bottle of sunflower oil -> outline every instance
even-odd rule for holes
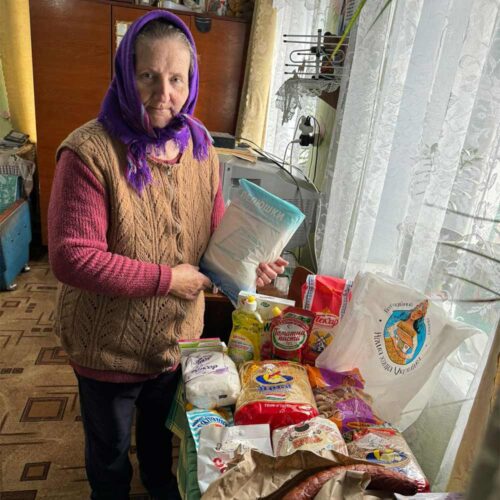
[[[255,296],[249,296],[243,303],[241,307],[232,312],[232,318],[233,325],[228,344],[228,354],[237,365],[247,361],[256,360],[260,360],[260,342],[263,329],[263,322],[261,317],[257,310],[257,302]]]

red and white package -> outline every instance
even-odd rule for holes
[[[318,412],[306,370],[302,365],[293,362],[274,360],[266,361],[251,361],[242,365],[240,372],[242,389],[237,401],[234,420],[236,425],[262,424],[267,423],[273,429],[299,423],[317,416]]]
[[[337,317],[331,314],[315,313],[313,324],[306,343],[303,349],[302,363],[314,365],[317,357],[332,342],[334,329],[338,321]]]
[[[338,321],[343,317],[346,308],[351,296],[352,281],[339,278],[322,275],[309,275],[302,287],[302,300],[304,309],[315,312],[334,315]]]

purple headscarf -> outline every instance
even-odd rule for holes
[[[128,147],[126,178],[140,195],[145,186],[152,181],[151,173],[146,161],[147,152],[155,147],[162,149],[168,140],[174,140],[182,154],[185,149],[191,136],[193,143],[193,152],[196,159],[200,160],[208,157],[208,148],[211,138],[203,124],[192,117],[198,95],[199,77],[195,44],[192,36],[186,25],[176,16],[164,10],[155,10],[136,20],[128,29],[120,44],[115,57],[115,75],[102,103],[98,119],[111,135],[118,137]],[[181,30],[186,36],[193,50],[192,70],[189,79],[189,95],[181,111],[163,128],[152,128],[147,112],[140,99],[135,80],[134,53],[135,40],[139,31],[149,22],[161,18]]]

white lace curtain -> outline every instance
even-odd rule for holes
[[[302,99],[302,108],[293,118],[283,124],[283,113],[276,104],[276,95],[282,84],[292,75],[285,75],[286,69],[285,65],[292,47],[282,42],[284,34],[293,34],[316,35],[319,27],[324,30],[332,0],[273,0],[273,7],[277,9],[277,20],[275,50],[273,57],[274,62],[268,111],[265,144],[265,149],[283,159],[287,144],[292,140],[296,126],[297,119],[302,115],[315,114],[317,98],[312,97]]]
[[[412,286],[442,299],[450,313],[491,333],[497,321],[500,290],[500,34],[498,0],[395,0],[375,24],[371,26],[386,1],[366,1],[356,31],[352,33],[348,59],[351,69],[349,79],[342,83],[340,109],[329,154],[327,179],[317,237],[319,273],[352,278],[360,270],[379,270],[403,279]],[[480,372],[486,340],[482,339],[464,347],[448,361],[432,400],[417,422],[407,432],[407,437],[436,487],[445,488]]]

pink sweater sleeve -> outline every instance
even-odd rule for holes
[[[214,204],[212,212],[211,227],[211,233],[213,233],[218,226],[223,216],[225,210],[225,206],[222,193],[222,187],[220,182],[219,187],[214,200]]]
[[[135,260],[109,251],[106,237],[108,226],[108,203],[106,191],[87,167],[75,153],[64,149],[58,162],[53,183],[48,212],[48,226],[49,260],[55,276],[63,283],[89,291],[111,295],[134,297],[142,297],[168,294],[171,280],[171,270],[169,266]]]

